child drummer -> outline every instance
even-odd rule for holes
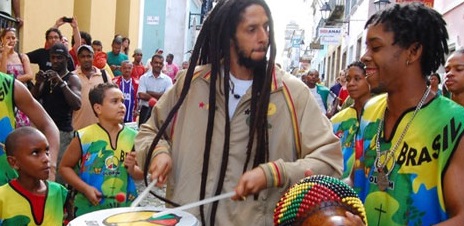
[[[98,118],[99,122],[77,131],[75,136],[66,151],[60,164],[59,171],[67,183],[78,191],[74,199],[75,211],[76,216],[103,209],[118,207],[128,207],[137,195],[134,179],[138,180],[143,178],[143,173],[135,162],[135,153],[132,153],[136,131],[122,124],[126,109],[124,103],[124,96],[117,86],[111,83],[105,83],[95,86],[89,93],[89,98],[95,114]],[[124,161],[129,158],[132,161]],[[123,194],[123,198],[121,201],[121,194]]]

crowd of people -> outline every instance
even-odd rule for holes
[[[396,4],[372,15],[366,23],[366,52],[356,61],[340,72],[335,85],[329,88],[320,83],[319,72],[313,68],[305,71],[301,79],[286,72],[276,65],[273,21],[269,7],[264,0],[220,0],[204,21],[190,59],[179,68],[173,62],[174,55],[169,54],[164,58],[162,49],[158,49],[149,60],[149,67],[141,62],[142,49],[134,49],[132,62],[128,58],[130,39],[115,35],[109,52],[102,53],[102,43],[79,29],[76,19],[59,18],[54,26],[46,31],[44,47],[25,54],[16,52],[17,37],[14,29],[4,28],[0,35],[2,45],[0,59],[0,123],[0,224],[15,225],[25,221],[27,225],[60,225],[84,214],[109,208],[130,206],[137,196],[134,180],[156,180],[156,186],[166,186],[166,207],[184,205],[234,191],[232,197],[187,210],[204,225],[298,225],[318,219],[313,208],[304,207],[298,215],[281,208],[294,201],[281,199],[286,191],[301,193],[322,191],[312,182],[322,180],[325,186],[340,189],[339,183],[350,186],[353,190],[336,191],[358,200],[353,208],[344,207],[339,222],[355,225],[429,225],[433,224],[454,225],[464,221],[464,198],[459,189],[464,172],[464,146],[462,137],[464,133],[464,49],[457,49],[448,56],[446,21],[436,11],[419,3]],[[68,48],[58,27],[68,23],[73,29],[72,46]],[[445,68],[443,92],[439,86],[442,78],[436,73],[441,65]],[[335,202],[333,194],[324,201],[318,195],[317,202]],[[40,69],[34,76],[30,64],[38,64]],[[131,128],[127,123],[138,123],[138,129]],[[315,208],[324,211],[328,204]],[[293,191],[295,183],[303,187]],[[323,219],[333,223],[334,218]]]

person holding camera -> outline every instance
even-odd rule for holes
[[[60,42],[59,42],[50,47],[49,53],[51,65],[51,70],[43,71],[39,71],[36,75],[36,84],[32,90],[33,97],[37,98],[55,123],[59,130],[60,134],[60,145],[58,157],[58,164],[61,159],[61,157],[73,137],[72,116],[73,111],[81,109],[81,82],[77,75],[67,70],[67,60],[69,56],[68,50],[66,46]],[[57,175],[56,181],[62,183],[61,176]]]
[[[58,28],[64,24],[69,23],[73,30],[73,36],[75,43],[73,47],[77,52],[77,48],[81,45],[81,38],[76,18],[72,18],[60,17],[56,22],[54,26],[50,28],[46,31],[45,36],[46,40],[44,48],[40,48],[33,51],[27,53],[31,63],[38,64],[40,70],[45,71],[50,70],[52,66],[50,59],[49,51],[50,47],[57,43],[62,43],[63,36],[61,32]],[[67,61],[67,67],[68,71],[75,71],[75,65],[71,57],[68,54]]]

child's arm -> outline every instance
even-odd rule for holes
[[[136,159],[136,152],[131,152],[129,153],[128,153],[124,161],[124,164],[127,168],[127,170],[130,176],[135,180],[140,180],[144,179],[143,171],[140,168],[137,164]]]
[[[63,156],[59,166],[59,172],[66,182],[73,187],[78,191],[85,195],[92,204],[96,205],[100,202],[102,194],[95,188],[91,186],[86,183],[75,173],[74,168],[77,165],[82,154],[78,138],[76,136],[71,142],[68,147]]]

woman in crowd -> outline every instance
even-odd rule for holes
[[[122,52],[129,56],[129,52],[130,40],[128,37],[123,37],[122,40],[122,44],[121,48],[122,46],[121,50]]]
[[[4,28],[0,34],[1,46],[2,52],[0,56],[0,71],[14,76],[16,79],[29,86],[33,85],[32,81],[33,77],[32,71],[29,59],[27,55],[22,53],[18,53],[15,49],[17,42],[16,32],[15,28]],[[16,127],[26,126],[30,126],[30,119],[22,112],[16,109]]]
[[[360,156],[355,155],[355,151],[356,143],[355,136],[359,127],[359,119],[362,113],[363,106],[369,99],[371,97],[369,84],[368,84],[366,75],[365,66],[361,61],[356,61],[348,65],[346,72],[346,87],[350,97],[354,102],[350,107],[346,108],[335,115],[331,119],[333,125],[334,133],[339,137],[341,142],[344,161],[344,169],[342,179],[350,177],[353,167],[357,167],[356,161]]]
[[[439,74],[437,73],[433,73],[428,77],[431,88],[431,91],[435,92],[438,95],[442,95],[442,91],[439,87],[440,82],[441,84],[441,79]]]

